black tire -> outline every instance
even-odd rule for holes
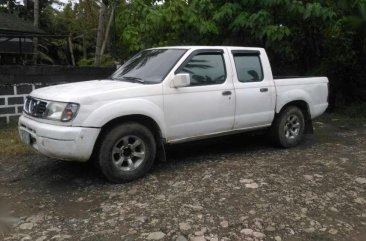
[[[288,148],[293,147],[299,144],[302,140],[304,135],[305,125],[304,115],[302,111],[298,107],[294,106],[288,106],[283,109],[275,119],[271,127],[270,134],[271,132],[271,138],[274,144],[281,147]],[[299,129],[292,128],[292,124],[295,118],[299,124]],[[293,125],[294,127],[298,125]]]
[[[156,153],[156,143],[153,135],[149,129],[139,123],[129,122],[117,126],[109,130],[103,137],[100,143],[98,154],[98,162],[100,170],[108,180],[114,183],[122,183],[134,180],[144,176],[151,168],[154,162]],[[130,168],[130,161],[126,161],[125,159],[131,159],[135,158],[132,154],[128,155],[127,149],[129,148],[131,153],[137,153],[132,147],[137,140],[141,143],[139,146],[144,149],[138,153],[144,153],[144,157],[139,157],[139,164],[136,168],[134,165],[138,162],[131,164],[131,170],[124,170]],[[115,150],[120,148],[121,153],[116,153]],[[123,159],[121,165],[117,164]],[[122,145],[121,148],[117,145]]]

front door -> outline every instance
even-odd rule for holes
[[[233,128],[235,111],[235,94],[232,82],[231,67],[229,63],[229,56],[225,49],[209,49],[207,50],[197,50],[192,52],[183,63],[175,72],[175,74],[182,73],[189,73],[191,80],[190,86],[178,88],[176,88],[165,85],[164,90],[164,96],[165,118],[167,129],[167,136],[168,142],[188,138],[228,131]]]

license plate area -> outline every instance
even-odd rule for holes
[[[24,130],[20,130],[20,136],[21,140],[24,144],[31,145],[31,139],[32,141],[31,134]]]

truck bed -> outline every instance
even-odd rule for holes
[[[328,105],[327,98],[328,100],[328,78],[324,77],[308,77],[286,78],[287,77],[279,79],[273,79],[276,87],[276,109],[282,106],[295,96],[300,100],[303,100],[308,103],[311,116],[311,118],[315,118],[324,112]]]

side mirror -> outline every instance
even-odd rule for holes
[[[172,81],[172,87],[177,88],[190,86],[190,75],[187,73],[182,73],[175,75]]]

